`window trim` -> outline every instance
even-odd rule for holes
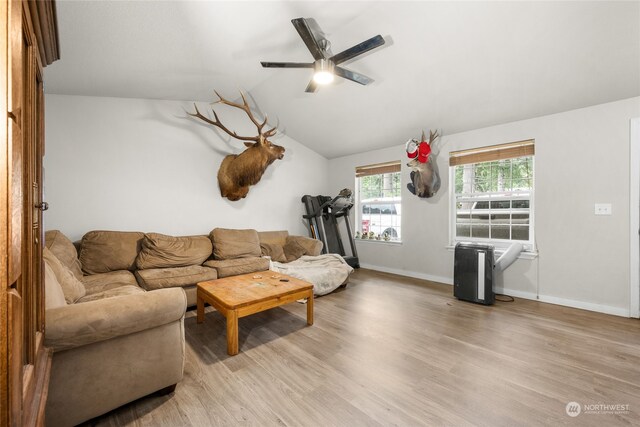
[[[401,160],[387,162],[356,167],[356,174],[354,178],[355,208],[354,234],[355,232],[360,232],[362,227],[362,203],[360,191],[359,179],[365,176],[374,175],[378,175],[377,173],[358,176],[357,171],[360,168],[366,168],[383,165],[397,164],[399,169],[395,171],[387,171],[379,173],[379,174],[394,173],[400,173],[400,194],[398,202],[402,209],[402,192],[403,184],[401,166]],[[354,235],[354,240],[356,242],[364,241],[365,242],[371,242],[400,245],[402,244],[402,237],[400,239],[386,241],[382,240],[356,239]],[[374,200],[366,204],[374,204],[387,205],[391,202],[387,200]],[[401,212],[400,217],[400,234],[402,236],[403,224],[403,216]]]
[[[495,247],[498,252],[507,248],[513,243],[522,243],[524,247],[524,251],[537,255],[537,249],[535,237],[535,199],[536,181],[537,177],[536,168],[535,154],[528,154],[532,159],[532,168],[533,172],[532,187],[530,191],[529,204],[529,241],[495,239],[471,237],[458,238],[456,235],[456,204],[455,181],[455,168],[457,165],[449,165],[449,244],[446,248],[453,247],[460,242],[467,242],[489,244]]]

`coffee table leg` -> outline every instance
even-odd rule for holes
[[[199,295],[197,298],[197,323],[202,323],[204,320],[204,301]]]
[[[314,312],[313,314],[314,306],[314,299],[313,290],[310,290],[310,295],[307,300],[307,324],[309,325],[313,325],[314,321]]]
[[[236,310],[228,310],[226,319],[227,333],[227,351],[229,355],[234,355],[238,354],[238,318]]]

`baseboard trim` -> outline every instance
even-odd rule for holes
[[[569,299],[545,295],[537,296],[533,293],[503,288],[504,289],[496,288],[494,292],[520,298],[532,300],[536,300],[542,302],[557,305],[597,312],[624,317],[630,317],[630,311],[627,309],[605,305],[592,303]]]
[[[416,272],[392,268],[386,267],[377,266],[369,264],[364,263],[360,263],[360,266],[365,269],[394,274],[396,275],[420,279],[427,280],[440,283],[449,285],[453,285],[453,279],[448,277],[439,276]]]
[[[628,309],[599,304],[573,300],[550,296],[540,295],[539,301],[547,303],[565,306],[597,312],[624,317],[630,317],[630,310]]]
[[[510,296],[520,298],[531,300],[539,300],[535,293],[523,291],[509,289],[503,288],[499,288],[495,287],[493,291],[497,294],[501,294]]]
[[[630,310],[623,308],[557,297],[544,295],[537,296],[535,293],[504,288],[496,288],[493,290],[497,293],[508,295],[515,297],[574,308],[623,317],[630,317]],[[386,267],[377,266],[364,263],[360,263],[362,268],[408,277],[432,281],[453,286],[453,279],[449,277],[438,276],[422,273]]]

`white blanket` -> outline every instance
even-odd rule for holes
[[[303,256],[296,260],[289,263],[270,262],[270,270],[297,278],[314,284],[314,295],[324,295],[329,293],[336,289],[346,281],[353,268],[347,264],[341,256],[337,254],[327,254],[316,256]]]

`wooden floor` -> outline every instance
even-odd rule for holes
[[[92,421],[91,425],[162,426],[261,425],[314,426],[441,425],[463,426],[568,425],[640,425],[640,321],[524,300],[487,307],[454,300],[451,286],[359,269],[346,289],[315,300],[315,325],[308,327],[305,322],[305,306],[297,303],[240,319],[240,354],[227,357],[224,318],[209,307],[204,324],[196,324],[195,311],[189,311],[185,320],[187,354],[184,379],[171,396],[144,398]],[[629,404],[629,411],[615,414],[583,412],[575,418],[567,416],[566,405],[573,401],[583,404]]]

